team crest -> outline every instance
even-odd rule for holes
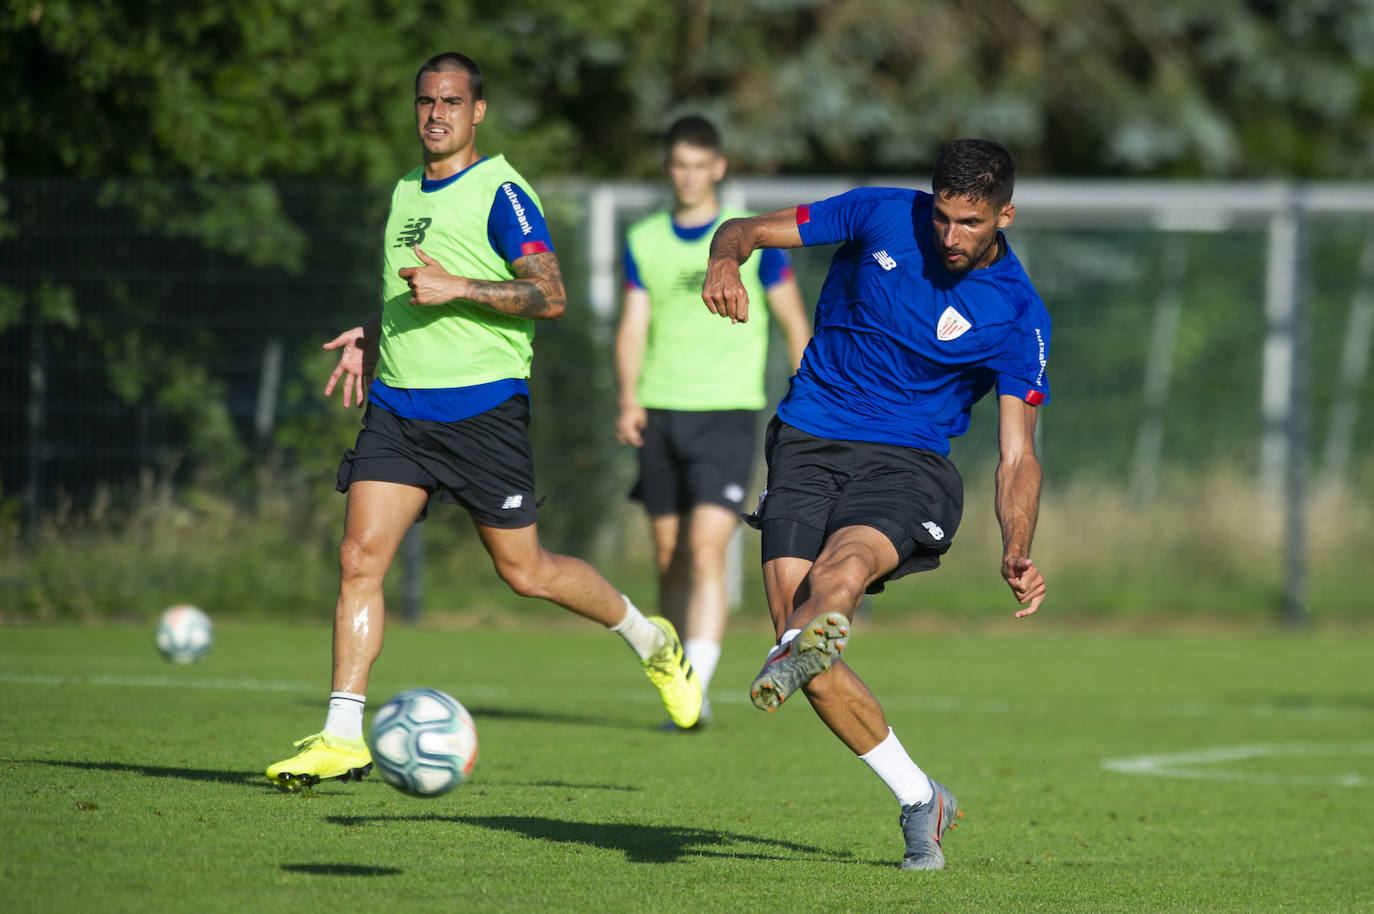
[[[955,339],[971,329],[971,323],[951,306],[946,309],[941,316],[937,325],[937,339],[943,342]]]

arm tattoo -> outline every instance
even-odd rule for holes
[[[506,281],[469,280],[472,292],[466,297],[495,311],[515,316],[538,319],[559,319],[566,309],[566,294],[556,255],[550,251],[523,256],[512,264],[518,279]]]

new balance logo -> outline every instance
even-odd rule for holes
[[[410,247],[421,244],[425,237],[426,231],[432,223],[432,219],[427,217],[419,217],[407,223],[399,234],[393,248]]]
[[[694,270],[678,274],[674,282],[674,290],[681,293],[696,293],[698,298],[706,278],[706,270]]]
[[[890,271],[896,267],[896,262],[884,249],[871,254],[876,262],[886,271]]]
[[[944,531],[939,525],[932,521],[925,521],[922,525],[929,533],[934,540],[939,541],[943,539],[944,535]]]
[[[502,510],[508,510],[520,508],[523,502],[523,495],[517,494],[507,496],[501,507]]]

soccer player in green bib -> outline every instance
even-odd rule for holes
[[[380,315],[324,344],[327,350],[340,350],[340,360],[324,390],[328,397],[341,379],[343,406],[368,404],[355,447],[346,452],[339,468],[337,489],[347,493],[345,528],[340,550],[341,579],[334,620],[332,688],[323,730],[296,743],[299,753],[267,768],[267,778],[289,790],[332,778],[361,778],[372,766],[362,728],[367,679],[382,647],[384,620],[383,579],[406,532],[435,499],[465,507],[498,574],[516,593],[548,600],[619,633],[633,649],[677,725],[694,725],[701,707],[701,687],[668,620],[644,615],[586,562],[544,550],[537,534],[528,386],[535,321],[559,319],[567,308],[563,279],[536,194],[503,157],[478,155],[475,135],[486,114],[481,69],[463,54],[444,53],[427,60],[416,76],[414,111],[424,162],[396,184],[384,237],[383,307]]]
[[[662,611],[684,634],[685,652],[706,691],[720,655],[728,614],[726,571],[728,543],[738,523],[755,461],[759,411],[766,405],[764,378],[769,337],[768,320],[724,326],[701,308],[700,292],[714,229],[725,219],[748,214],[721,207],[716,188],[727,168],[718,131],[703,118],[691,116],[676,120],[664,138],[665,168],[674,192],[674,207],[638,221],[628,229],[625,256],[626,288],[616,340],[616,361],[619,390],[617,440],[638,447],[640,474],[631,496],[643,502],[651,521]],[[758,251],[740,270],[756,301],[766,300],[786,339],[792,370],[797,367],[811,330],[787,255],[779,250]],[[704,701],[700,724],[709,720],[709,702]]]

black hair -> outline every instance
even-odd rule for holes
[[[722,152],[720,135],[714,126],[704,118],[692,115],[680,118],[670,126],[664,137],[664,152],[667,156],[677,144],[684,143],[696,147],[710,150],[718,154]]]
[[[932,176],[932,189],[934,193],[989,202],[996,210],[1011,202],[1015,178],[1015,165],[1008,151],[1000,144],[990,140],[965,138],[953,141],[942,149],[937,159]]]
[[[422,65],[416,75],[416,90],[417,96],[420,78],[426,73],[453,72],[467,72],[469,79],[469,83],[473,101],[483,100],[483,76],[480,68],[471,58],[456,52],[445,52],[432,57]]]

